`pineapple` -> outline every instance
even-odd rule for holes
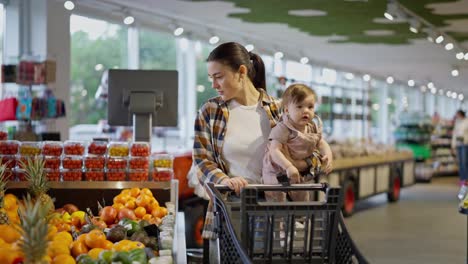
[[[49,183],[47,179],[44,166],[45,162],[42,158],[36,157],[32,159],[30,158],[27,159],[26,163],[20,161],[21,165],[25,170],[25,175],[27,180],[30,184],[29,191],[33,198],[39,200],[41,205],[44,207],[50,208],[50,212],[55,211],[53,199],[46,193],[49,189]]]
[[[0,225],[5,224],[9,224],[9,218],[7,213],[4,208],[4,200],[6,188],[6,185],[8,181],[6,178],[6,173],[5,175],[6,169],[6,164],[2,164],[1,166],[0,164]]]
[[[33,199],[28,193],[19,209],[20,217],[21,221],[19,226],[17,228],[21,235],[21,239],[19,241],[19,246],[24,256],[24,263],[35,264],[47,263],[44,260],[47,254],[48,240],[47,241],[49,219],[47,215],[50,208],[47,206],[43,206],[41,201],[38,199]]]

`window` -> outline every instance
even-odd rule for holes
[[[152,31],[146,30],[139,30],[139,47],[140,65],[140,69],[152,69],[173,70],[177,70],[176,53],[176,39],[172,36],[168,34],[164,33],[160,33]]]
[[[207,100],[213,97],[217,96],[217,92],[213,89],[212,90],[212,85],[208,77],[207,67],[206,63],[206,59],[213,48],[212,46],[204,44],[198,41],[195,46],[196,58],[196,67],[197,73],[196,77],[197,87],[197,109],[201,107]]]
[[[70,126],[81,124],[97,124],[99,120],[106,119],[106,104],[95,99],[96,92],[101,80],[102,74],[106,69],[127,67],[127,32],[126,28],[100,20],[75,15],[71,15],[70,20],[71,46],[71,108],[68,112],[70,119]]]

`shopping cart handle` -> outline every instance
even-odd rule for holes
[[[326,183],[312,183],[308,184],[292,184],[288,186],[285,186],[281,184],[250,184],[243,188],[261,189],[265,189],[272,190],[276,189],[281,190],[311,190],[311,189],[315,190],[319,190],[326,191],[329,187],[330,186]],[[232,191],[234,191],[228,187],[228,186],[220,184],[213,184],[214,188],[221,192]]]

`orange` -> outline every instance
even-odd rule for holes
[[[49,223],[48,234],[48,240],[52,240],[55,235],[55,233],[56,235],[58,231],[57,229],[54,225],[50,225]]]
[[[47,250],[47,255],[48,255],[52,258],[56,257],[56,256],[64,254],[65,255],[70,255],[70,250],[68,246],[70,244],[65,244],[60,241],[54,241],[50,243]]]
[[[17,197],[15,195],[11,194],[6,194],[4,197],[4,209],[7,211],[16,211],[16,210],[18,207],[17,201]]]
[[[167,209],[164,207],[159,207],[155,209],[150,213],[154,216],[152,217],[159,218],[163,218],[166,214],[167,216]]]
[[[146,216],[146,209],[143,207],[137,207],[134,211],[135,215],[140,219],[142,219],[145,214]]]
[[[86,246],[90,248],[96,248],[101,247],[106,239],[106,235],[100,230],[96,229],[92,230],[87,234],[85,241]]]
[[[125,205],[121,203],[115,203],[111,206],[114,208],[118,210],[119,211],[121,210],[119,209],[125,208]]]
[[[99,258],[99,254],[106,249],[100,248],[95,248],[91,249],[88,253],[88,254],[92,259],[97,260]]]
[[[10,225],[0,225],[0,238],[1,238],[7,243],[13,243],[18,240],[21,236],[19,232],[13,227]]]
[[[150,214],[145,214],[142,218],[144,220],[149,221],[154,217]]]
[[[151,197],[147,195],[140,195],[136,200],[136,205],[139,207],[146,207],[150,204],[151,200]]]
[[[62,254],[53,258],[53,260],[52,264],[76,264],[76,262],[74,258],[72,256],[64,254]]]
[[[130,195],[130,189],[126,189],[122,190],[120,194],[123,195]]]
[[[148,211],[152,211],[157,208],[161,206],[159,205],[158,201],[153,198],[154,200],[153,199],[147,207]]]
[[[84,254],[88,253],[88,249],[85,243],[83,242],[78,241],[74,241],[71,245],[71,252],[72,256],[76,258],[77,257],[82,254]]]
[[[60,223],[56,225],[57,229],[59,232],[66,231],[67,231],[67,232],[71,230],[71,228],[70,224],[68,224],[63,222],[61,223]]]
[[[73,242],[73,238],[71,234],[69,232],[65,232],[63,231],[58,233],[53,237],[53,241],[58,241],[64,244],[68,245],[72,243]]]
[[[135,199],[131,200],[133,199],[128,200],[125,204],[125,207],[132,210],[136,208],[136,206]]]
[[[87,235],[86,233],[84,234],[82,234],[77,237],[76,241],[81,242],[83,242],[84,243],[86,239]]]
[[[140,192],[140,195],[144,194],[145,195],[149,195],[147,196],[153,197],[153,193],[147,188],[142,188]]]
[[[115,196],[113,200],[114,203],[119,203],[124,204],[129,200],[131,196],[127,194],[120,194],[116,196]]]
[[[137,198],[138,197],[140,193],[140,189],[136,187],[132,188],[130,190],[130,195],[135,198]]]
[[[105,240],[103,243],[103,247],[102,248],[107,250],[111,250],[114,244],[110,241],[109,240]]]

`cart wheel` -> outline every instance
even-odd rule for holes
[[[356,199],[355,198],[355,194],[354,185],[352,181],[346,181],[343,188],[344,190],[344,201],[342,210],[343,214],[344,217],[348,217],[352,215],[354,211]]]
[[[387,193],[387,197],[389,202],[394,202],[398,201],[400,197],[401,183],[401,178],[398,176],[394,176],[390,184],[389,188],[389,192]]]

